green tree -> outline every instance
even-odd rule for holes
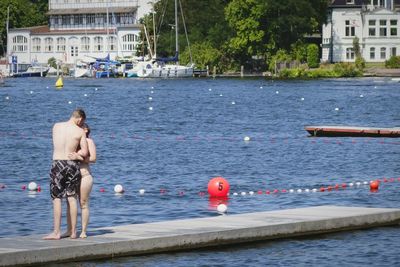
[[[319,49],[317,45],[315,44],[309,44],[307,48],[307,63],[310,68],[315,68],[319,67]]]
[[[292,44],[300,40],[303,40],[305,35],[319,31],[320,26],[325,20],[326,9],[330,1],[324,0],[288,0],[284,1],[268,0],[261,1],[253,0],[231,0],[225,10],[225,15],[229,24],[235,32],[229,43],[229,47],[235,55],[241,55],[241,60],[257,55],[264,55],[266,56],[275,54],[278,49],[290,50]]]
[[[1,0],[0,3],[0,55],[5,54],[7,41],[6,27],[7,21],[7,10],[9,6],[9,29],[42,25],[47,25],[47,19],[46,14],[47,10],[48,0]]]
[[[213,47],[209,41],[205,41],[207,42],[200,43],[196,43],[190,48],[193,52],[192,57],[193,55],[193,60],[196,64],[196,68],[205,69],[208,65],[211,69],[212,66],[218,66],[222,55],[219,50]],[[182,53],[181,58],[181,63],[185,64],[190,63],[190,58],[188,49],[187,49]],[[221,66],[219,66],[220,70]]]

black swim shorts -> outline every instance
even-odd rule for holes
[[[80,184],[81,180],[80,165],[79,161],[65,160],[54,160],[51,167],[50,176],[50,192],[52,199],[59,198],[74,197],[78,197],[79,193]]]

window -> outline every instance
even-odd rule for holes
[[[391,56],[397,56],[397,48],[396,47],[392,47],[391,50]]]
[[[36,37],[32,39],[32,52],[40,52],[41,50],[41,39]]]
[[[90,38],[88,37],[82,37],[81,40],[81,51],[85,52],[89,52],[90,50]]]
[[[371,47],[370,50],[370,58],[371,60],[375,59],[375,47]]]
[[[380,58],[382,59],[386,59],[386,47],[382,47],[380,50]]]
[[[66,50],[66,39],[63,37],[58,37],[57,40],[57,52],[65,52]]]
[[[369,29],[368,27],[369,31],[369,36],[376,36],[376,20],[369,20],[368,23]]]
[[[135,51],[136,46],[136,42],[140,39],[139,38],[137,35],[133,34],[127,34],[122,37],[123,44],[122,47],[124,51]]]
[[[116,37],[112,36],[111,35],[108,39],[107,44],[108,42],[108,51],[116,51],[117,49],[117,41]]]
[[[345,36],[355,36],[355,29],[354,25],[355,24],[351,25],[350,20],[346,20],[345,23]]]
[[[378,6],[384,6],[384,0],[369,0],[369,4],[371,5]]]
[[[355,54],[354,53],[354,49],[352,48],[347,48],[346,51],[346,59],[350,60],[354,59]]]
[[[13,51],[16,52],[26,52],[28,47],[27,48],[28,39],[26,37],[19,35],[14,37],[13,38]]]
[[[95,37],[94,40],[94,51],[103,51],[103,38],[101,37]]]
[[[385,37],[383,36],[387,36],[386,20],[380,20],[380,26],[379,33],[380,31],[380,36]]]
[[[53,39],[49,37],[48,37],[44,39],[45,43],[45,52],[52,52],[53,50]]]
[[[397,20],[390,20],[390,35],[393,36],[397,36]]]
[[[346,0],[346,4],[354,4],[354,0]]]

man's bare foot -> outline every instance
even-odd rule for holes
[[[71,231],[67,231],[61,235],[61,238],[66,238],[71,236]]]
[[[57,240],[61,239],[61,237],[59,233],[53,232],[48,235],[42,238],[42,239],[47,240]]]
[[[77,238],[77,234],[76,233],[72,233],[70,236],[71,239],[76,239]]]
[[[87,236],[86,232],[82,232],[80,235],[80,238],[85,239],[83,238],[87,238]]]

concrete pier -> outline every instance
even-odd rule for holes
[[[374,227],[379,226],[400,224],[400,209],[327,206],[317,206],[315,207],[231,215],[213,217],[129,225],[92,229],[88,238],[72,240],[68,238],[56,241],[47,241],[40,239],[45,235],[37,235],[21,237],[0,238],[0,266],[23,265],[38,265],[53,262],[63,262],[105,258],[103,259],[127,255],[135,255],[191,249],[255,241],[276,239]]]

